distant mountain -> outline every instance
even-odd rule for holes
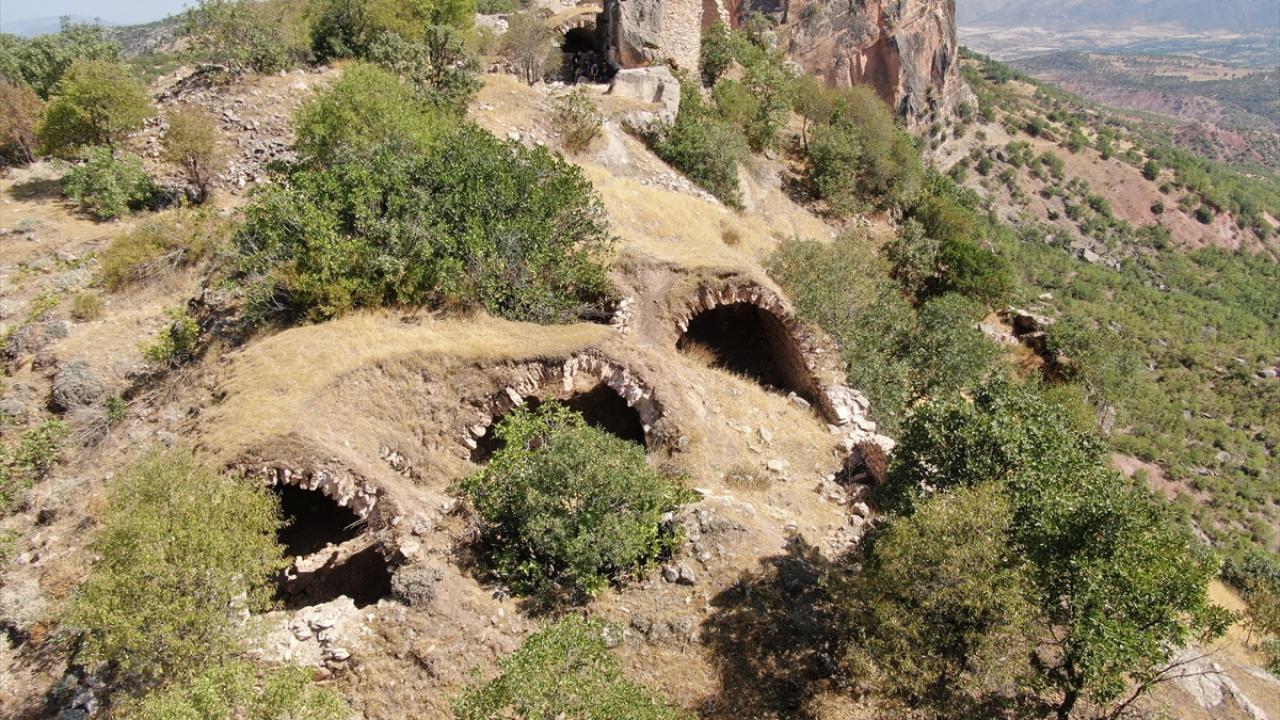
[[[60,18],[56,16],[51,16],[15,21],[0,21],[0,32],[13,34],[22,37],[32,37],[43,34],[57,32],[60,28]],[[77,22],[94,22],[96,18],[83,15],[70,15],[70,20]],[[112,24],[104,22],[105,26]]]
[[[1172,25],[1188,31],[1222,30],[1253,33],[1280,33],[1280,0],[1114,0],[957,0],[958,21],[963,25],[1018,27],[1033,26],[1047,28],[1074,29],[1090,27],[1122,29],[1138,25]]]

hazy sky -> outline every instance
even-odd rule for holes
[[[101,18],[105,22],[124,24],[133,24],[157,20],[181,10],[186,5],[193,4],[194,0],[0,0],[0,22],[6,24],[33,19],[69,15]]]

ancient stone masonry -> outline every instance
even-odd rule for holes
[[[955,0],[809,0],[804,5],[787,7],[793,22],[788,31],[789,55],[808,71],[837,86],[869,84],[912,125],[924,124],[936,118],[952,116],[962,104],[977,102],[960,75],[955,17]]]
[[[887,456],[894,446],[894,440],[876,433],[877,425],[867,418],[869,403],[864,395],[844,384],[844,367],[831,341],[818,330],[799,322],[788,304],[776,294],[757,284],[744,281],[730,281],[717,285],[703,285],[687,300],[677,305],[673,315],[682,337],[700,315],[720,308],[751,305],[774,321],[769,344],[783,375],[788,377],[794,391],[815,400],[819,412],[835,431],[844,434],[841,445],[877,478],[882,478]]]
[[[625,69],[653,64],[670,63],[689,72],[697,72],[702,31],[719,20],[730,21],[730,15],[722,0],[606,0],[603,15],[604,34],[610,53],[610,60]]]
[[[243,474],[262,478],[272,485],[289,485],[319,492],[333,500],[340,506],[349,508],[362,519],[368,519],[378,500],[378,490],[370,483],[340,466],[285,464],[282,460],[256,463],[246,462],[239,463],[231,468]]]
[[[664,409],[651,386],[631,370],[619,363],[593,353],[584,353],[570,358],[561,363],[529,363],[522,366],[517,373],[517,378],[483,403],[479,417],[469,424],[463,437],[463,444],[473,451],[479,447],[479,441],[491,433],[493,423],[505,413],[535,397],[543,399],[565,399],[577,393],[583,393],[602,385],[618,395],[638,416],[646,439],[664,414]]]

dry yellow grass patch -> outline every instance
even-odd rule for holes
[[[566,355],[602,341],[613,330],[601,325],[545,326],[512,322],[485,316],[444,320],[428,318],[415,322],[402,322],[399,316],[388,312],[357,313],[331,322],[291,329],[263,340],[232,356],[222,387],[226,400],[208,411],[205,426],[208,445],[224,453],[239,449],[247,442],[259,442],[309,424],[308,403],[342,375],[372,364],[413,355],[439,356],[467,360],[497,361]]]

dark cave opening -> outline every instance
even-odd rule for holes
[[[600,383],[589,391],[576,393],[565,399],[555,400],[580,413],[588,425],[602,430],[622,439],[642,445],[646,442],[644,425],[638,412],[632,407],[614,390],[605,383]],[[505,444],[496,436],[495,429],[501,420],[502,416],[495,418],[485,435],[477,439],[477,446],[471,454],[473,462],[484,463]],[[544,401],[536,397],[530,397],[525,400],[524,407],[536,410]]]
[[[286,609],[295,610],[327,602],[344,595],[353,599],[356,607],[367,607],[391,595],[392,571],[376,545],[372,544],[366,548],[352,554],[344,559],[336,548],[322,565],[307,571],[289,570],[287,575],[281,578],[277,594]]]
[[[815,401],[814,385],[798,344],[782,321],[770,311],[746,301],[720,306],[701,312],[692,319],[676,345],[679,350],[705,358],[709,365],[748,377],[769,389],[784,392],[794,392],[811,403]]]
[[[327,545],[338,545],[356,537],[361,530],[362,520],[354,511],[339,504],[319,491],[303,489],[297,486],[280,484],[273,488],[279,498],[284,524],[278,532],[278,540],[285,548],[286,555],[293,557],[308,556],[321,550]]]
[[[597,50],[596,35],[596,28],[592,26],[570,28],[565,34],[561,46],[562,51],[567,54],[593,52]]]
[[[607,61],[595,25],[570,28],[564,35],[561,46],[563,60],[562,75],[566,82],[575,83],[580,81],[593,82],[606,82],[611,79],[613,73]]]

